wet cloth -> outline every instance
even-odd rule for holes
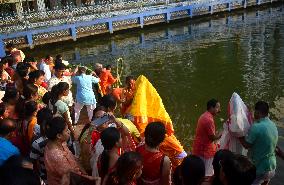
[[[2,137],[0,137],[0,166],[2,166],[5,162],[7,160],[12,156],[16,155],[20,155],[20,153],[17,147],[14,146],[11,142],[6,139]]]
[[[253,145],[250,149],[251,153],[251,158],[253,162],[256,167],[256,174],[258,175],[265,174],[265,173],[276,169],[276,160],[275,151],[278,140],[278,131],[276,125],[267,117],[261,119],[254,123],[250,129],[246,138],[246,141]]]
[[[223,149],[227,149],[235,153],[243,155],[247,155],[247,150],[243,147],[238,138],[241,137],[246,136],[250,127],[251,127],[252,121],[252,116],[247,107],[237,93],[233,93],[228,105],[228,119],[224,124],[223,126],[224,130],[222,134],[222,136],[220,140],[220,148]]]
[[[216,152],[216,144],[210,140],[209,136],[214,135],[215,135],[215,125],[213,116],[210,112],[206,111],[206,112],[202,114],[198,120],[197,126],[195,134],[195,138],[193,144],[193,154],[204,158],[207,159],[214,157],[214,156]]]
[[[178,166],[186,155],[181,144],[177,139],[174,134],[174,130],[171,119],[164,106],[161,98],[156,90],[153,86],[148,80],[145,76],[142,75],[137,78],[135,85],[136,89],[134,93],[133,100],[128,113],[135,117],[133,122],[141,134],[143,135],[146,127],[148,123],[155,122],[161,122],[165,125],[166,131],[166,137],[164,141],[160,146],[160,150],[169,157],[171,161],[174,168]]]

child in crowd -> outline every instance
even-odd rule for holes
[[[99,156],[99,159],[97,165],[99,173],[99,174],[102,179],[103,180],[106,175],[112,172],[113,172],[114,169],[117,161],[120,155],[120,149],[122,145],[122,142],[121,135],[117,129],[113,127],[110,127],[101,132],[101,141],[104,148],[104,149],[103,153]]]
[[[39,70],[35,70],[29,73],[29,82],[37,86],[38,87],[38,91],[39,99],[41,100],[44,95],[47,91],[42,85],[44,82],[45,76],[44,78],[45,73],[43,71]]]
[[[29,101],[25,103],[24,112],[24,119],[22,123],[22,128],[21,130],[25,145],[26,145],[27,153],[24,154],[25,156],[29,154],[33,140],[38,137],[39,137],[40,133],[40,127],[37,123],[37,119],[38,105],[35,101]]]
[[[69,84],[65,82],[59,82],[57,85],[53,86],[52,90],[51,91],[51,100],[50,98],[49,108],[52,110],[53,114],[63,117],[67,124],[72,136],[74,137],[75,135],[75,131],[72,125],[72,121],[70,115],[70,111],[68,106],[63,100],[64,95],[65,97],[68,96],[69,92]]]
[[[47,184],[47,178],[46,169],[44,163],[44,150],[48,140],[47,141],[46,132],[46,128],[47,122],[51,120],[53,117],[53,115],[50,109],[46,108],[42,108],[44,109],[39,110],[37,114],[37,123],[40,127],[40,137],[33,141],[31,148],[30,157],[32,160],[36,170],[37,174],[39,174],[40,177],[42,181],[46,184]]]
[[[6,104],[2,102],[1,104],[0,102],[0,119],[5,119],[9,117],[9,113],[8,108]]]

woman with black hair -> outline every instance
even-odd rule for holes
[[[66,143],[70,137],[70,132],[64,118],[60,117],[56,117],[50,120],[49,120],[46,126],[46,134],[48,141],[45,148],[44,155],[44,163],[46,168],[47,174],[47,181],[49,185],[53,185],[64,184],[67,179],[63,178],[71,171],[76,173],[80,175],[84,175],[85,171],[80,167],[76,160],[74,156],[68,148]]]
[[[18,119],[18,116],[16,112],[16,105],[19,99],[19,95],[18,91],[14,88],[6,88],[4,96],[2,99],[3,103],[5,103],[7,107],[9,114],[9,118],[12,119]]]
[[[25,103],[22,112],[23,110],[23,116],[20,120],[20,127],[18,130],[18,136],[21,140],[22,141],[20,144],[20,150],[23,157],[27,157],[29,155],[31,147],[32,141],[38,136],[39,136],[40,131],[40,127],[41,126],[37,125],[37,120],[36,116],[38,108],[38,104],[34,101],[29,101]]]
[[[87,181],[91,184],[99,184],[100,180],[99,178],[94,178],[87,175],[84,169],[80,167],[74,156],[68,148],[66,143],[70,136],[70,132],[64,118],[60,117],[55,117],[47,122],[46,129],[46,134],[48,141],[45,147],[44,154],[44,163],[46,168],[47,174],[47,181],[49,185],[56,185],[60,184],[63,185],[67,185],[72,184],[70,179],[75,176],[78,181],[82,181],[86,182]],[[80,183],[74,183],[77,184],[82,184]]]
[[[22,120],[24,119],[24,115],[25,103],[31,101],[35,101],[36,103],[39,99],[38,92],[38,87],[37,87],[33,84],[27,84],[23,89],[23,94],[22,94],[17,102],[16,107],[16,112],[18,116],[19,119]]]
[[[138,184],[145,185],[161,185],[159,184],[167,185],[171,184],[171,162],[169,158],[170,157],[165,156],[159,149],[159,145],[164,141],[166,132],[164,124],[159,122],[153,122],[148,124],[145,130],[145,145],[143,145],[137,148],[137,152],[138,152],[142,155],[143,159],[143,169],[141,177]]]
[[[11,67],[14,62],[14,60],[12,56],[7,56],[3,58],[2,57],[1,62],[4,64],[6,64],[7,61],[8,66],[9,67],[5,68],[5,70],[9,75],[11,78],[13,77],[15,72],[13,68],[11,68]]]
[[[215,153],[212,165],[213,165],[214,173],[214,174],[211,179],[212,181],[212,185],[222,185],[221,181],[220,180],[220,169],[221,171],[220,161],[222,161],[230,159],[234,157],[234,155],[231,151],[227,150],[223,150],[225,149],[221,150],[220,150]]]
[[[142,162],[142,157],[139,153],[135,152],[126,152],[119,157],[117,161],[115,170],[107,176],[104,185],[136,185],[136,180],[141,176],[143,167]]]
[[[47,90],[50,91],[51,91],[53,87],[61,82],[65,82],[69,84],[69,92],[67,97],[66,95],[63,99],[64,102],[70,107],[72,107],[73,103],[74,103],[72,93],[70,90],[72,85],[71,78],[69,78],[65,76],[64,75],[65,69],[66,71],[66,67],[61,61],[60,63],[56,63],[55,67],[54,65],[54,70],[55,70],[54,74],[50,79],[48,82],[48,86]]]
[[[59,82],[57,85],[53,86],[52,90],[51,91],[51,96],[49,106],[49,107],[55,116],[56,115],[63,117],[68,126],[68,127],[71,132],[72,136],[75,136],[75,131],[72,125],[72,120],[71,120],[69,108],[67,104],[63,101],[63,97],[64,97],[68,96],[69,92],[69,84],[65,82]]]
[[[6,104],[2,102],[1,104],[0,102],[0,119],[4,119],[8,118],[9,114],[7,105]]]
[[[38,87],[33,84],[27,84],[23,89],[23,93],[22,97],[23,97],[25,101],[37,101],[40,97],[38,95]]]
[[[0,72],[1,84],[5,84],[11,80],[11,79],[10,75],[6,72],[6,70],[9,66],[8,65],[8,60],[4,58],[0,60]]]
[[[25,139],[28,146],[29,149],[31,145],[33,140],[40,135],[40,127],[37,123],[37,119],[38,105],[35,101],[29,101],[25,103],[24,110],[24,118],[22,126],[22,133]]]
[[[38,170],[38,173],[42,181],[46,184],[47,184],[47,176],[45,167],[44,162],[44,150],[47,143],[46,130],[45,130],[47,122],[49,122],[53,117],[53,115],[50,109],[46,108],[42,108],[42,109],[38,111],[37,116],[37,124],[40,125],[40,137],[34,141],[33,142],[31,148],[30,157],[32,160],[34,164],[35,167],[36,165],[36,170]]]
[[[78,140],[80,143],[80,159],[81,163],[84,168],[88,173],[88,174],[92,174],[92,168],[90,162],[92,155],[91,157],[91,152],[90,148],[92,148],[92,139],[95,139],[92,136],[93,131],[96,130],[96,126],[90,123],[87,123],[82,130],[78,138]],[[97,107],[96,107],[93,112],[93,116],[92,120],[99,118],[103,115],[105,114],[105,108],[101,106]]]
[[[44,71],[40,70],[36,70],[29,73],[29,81],[32,85],[33,84],[38,87],[38,92],[40,99],[42,98],[47,91],[42,85],[44,81],[45,77],[45,75]]]
[[[223,185],[250,185],[255,184],[254,181],[256,178],[256,168],[253,164],[247,157],[240,155],[236,154],[238,155],[233,155],[233,157],[228,158],[219,162],[221,167],[220,170],[220,181],[221,181]]]
[[[132,138],[129,130],[124,123],[114,117],[112,110],[114,110],[116,103],[115,99],[113,98],[114,99],[110,98],[113,96],[105,95],[104,98],[102,105],[104,106],[106,112],[107,110],[108,112],[101,115],[101,118],[108,117],[108,119],[104,122],[96,122],[95,120],[91,123],[95,124],[96,128],[92,133],[92,145],[94,148],[94,152],[92,156],[92,161],[93,165],[92,174],[93,176],[97,176],[99,175],[96,167],[97,165],[98,158],[103,151],[103,146],[101,140],[101,132],[107,128],[111,126],[116,127],[121,135],[122,140],[121,144],[121,148],[122,152],[135,151],[136,147],[136,145],[133,139]]]
[[[100,177],[101,177],[103,180],[105,176],[113,171],[115,167],[115,165],[120,155],[120,150],[122,143],[121,135],[117,128],[111,127],[109,127],[102,131],[101,136],[101,141],[104,148],[104,149],[103,153],[99,156],[99,159],[97,164]]]
[[[23,93],[23,89],[26,84],[28,84],[28,78],[29,68],[29,64],[23,63],[22,62],[18,64],[16,69],[16,73],[14,75],[14,80],[16,89],[19,91],[20,95],[24,94]]]
[[[190,155],[185,158],[184,159],[180,166],[177,167],[174,174],[174,184],[177,185],[201,185],[205,176],[205,166],[203,160],[197,156],[193,155]]]

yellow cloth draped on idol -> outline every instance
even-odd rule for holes
[[[129,112],[134,118],[134,123],[138,129],[142,136],[148,123],[155,122],[161,122],[165,125],[166,129],[166,137],[163,143],[161,144],[160,149],[163,153],[169,157],[171,161],[174,168],[178,166],[186,155],[183,149],[183,147],[177,139],[174,134],[174,130],[171,119],[164,106],[161,98],[156,90],[153,86],[144,75],[140,75],[136,81],[135,86],[136,90],[134,96]]]

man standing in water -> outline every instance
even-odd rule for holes
[[[200,116],[198,120],[193,147],[193,154],[198,156],[204,161],[205,165],[205,175],[207,176],[211,176],[215,173],[214,172],[212,164],[214,156],[216,152],[216,144],[213,142],[221,138],[221,133],[217,134],[215,130],[215,126],[214,117],[221,111],[220,107],[220,103],[215,99],[212,99],[207,102],[207,111]]]
[[[260,101],[255,104],[255,108],[254,117],[255,121],[249,131],[247,136],[239,138],[240,141],[244,147],[251,150],[251,158],[253,162],[256,167],[256,178],[253,185],[264,185],[268,184],[271,179],[275,174],[276,164],[276,160],[275,151],[278,140],[278,131],[276,125],[269,119],[268,115],[269,111],[269,107],[267,103],[263,101]]]

